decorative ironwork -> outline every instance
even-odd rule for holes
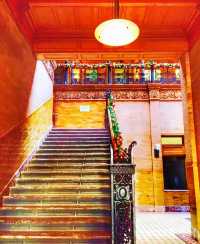
[[[123,140],[119,128],[114,110],[114,104],[111,92],[107,92],[107,103],[109,123],[112,140],[112,144],[111,151],[113,155],[111,158],[111,163],[110,167],[112,188],[112,244],[135,244],[135,235],[134,198],[134,180],[135,166],[132,162],[132,149],[136,143],[134,140],[131,144],[128,149],[123,149]]]

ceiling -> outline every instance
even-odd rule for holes
[[[81,55],[92,56],[96,55],[95,59],[102,59],[102,55],[111,55],[111,57],[117,53],[123,55],[129,53],[129,56],[135,55],[136,52],[142,54],[154,52],[174,54],[179,54],[188,50],[188,43],[191,44],[195,41],[200,31],[200,0],[140,0],[120,0],[120,17],[131,19],[140,26],[141,34],[137,41],[127,46],[119,48],[113,48],[107,47],[97,42],[94,37],[94,31],[96,26],[103,21],[113,17],[113,0],[16,0],[7,0],[8,5],[12,11],[14,18],[21,30],[29,40],[33,46],[34,52],[50,55],[55,54],[59,57],[76,53],[78,59]]]

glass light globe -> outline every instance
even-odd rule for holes
[[[125,19],[111,19],[102,23],[96,27],[95,32],[95,38],[100,42],[106,45],[113,46],[121,46],[129,44],[137,39],[139,35],[140,31],[138,26],[133,22],[129,20]]]

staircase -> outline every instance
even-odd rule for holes
[[[14,243],[19,244],[80,244],[84,243],[97,244],[111,243],[111,212],[110,176],[108,166],[110,159],[110,153],[109,146],[110,140],[108,132],[104,129],[65,129],[53,128],[39,149],[17,179],[14,186],[10,187],[10,191],[9,195],[4,197],[3,202],[3,206],[0,210],[0,243],[6,244],[10,244]]]

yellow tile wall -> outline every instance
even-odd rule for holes
[[[20,166],[23,161],[30,155],[32,151],[38,144],[43,137],[51,126],[52,124],[52,109],[53,103],[51,99],[43,105],[37,110],[29,117],[8,134],[0,139],[0,193],[2,194],[3,189],[15,173]]]
[[[71,128],[104,128],[105,126],[104,118],[105,116],[105,110],[106,106],[104,101],[87,101],[83,102],[79,101],[72,102],[74,101],[55,101],[54,104],[54,111],[55,125],[56,127]],[[82,106],[85,105],[90,106],[90,111],[88,112],[80,112],[80,106]]]

